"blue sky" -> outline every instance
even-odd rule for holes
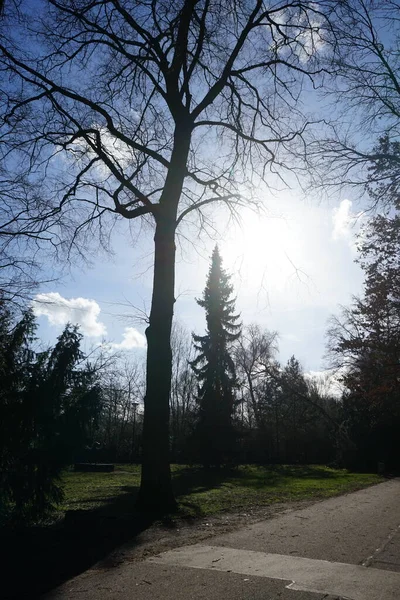
[[[191,244],[181,236],[178,241],[176,277],[176,318],[190,331],[203,332],[205,323],[203,311],[194,300],[200,296],[204,287],[213,246],[218,241],[226,270],[231,273],[240,313],[244,324],[255,322],[279,333],[280,360],[285,361],[294,353],[307,371],[324,370],[325,334],[329,316],[338,311],[339,304],[346,304],[361,290],[362,272],[354,262],[355,255],[354,241],[361,219],[355,219],[356,209],[351,199],[338,197],[325,202],[318,199],[306,200],[294,191],[278,193],[265,199],[266,213],[261,215],[243,211],[241,225],[227,224],[226,215],[217,213],[220,234],[211,239],[205,236]],[[133,244],[124,223],[115,233],[113,241],[114,257],[99,251],[91,266],[74,264],[67,276],[39,291],[44,302],[36,305],[40,325],[39,335],[46,342],[53,342],[67,320],[79,323],[84,334],[86,349],[106,338],[116,349],[129,350],[140,356],[144,353],[144,314],[149,312],[152,280],[152,231],[142,231],[137,241]]]

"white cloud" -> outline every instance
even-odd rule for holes
[[[325,44],[324,40],[320,32],[321,30],[321,23],[315,20],[309,22],[308,27],[301,32],[297,37],[297,41],[300,46],[297,50],[297,53],[301,62],[306,63],[316,54],[324,48]]]
[[[112,135],[106,128],[101,128],[100,132],[102,144],[106,149],[111,158],[116,162],[123,167],[127,167],[130,160],[132,160],[132,152],[125,143],[120,140]]]
[[[107,333],[106,325],[99,320],[101,310],[99,304],[94,300],[80,297],[68,299],[55,292],[38,294],[34,298],[32,305],[35,316],[46,316],[51,325],[60,326],[65,326],[68,322],[79,325],[81,332],[90,337],[96,337],[105,336]],[[106,343],[105,346],[111,349],[120,350],[129,350],[135,348],[144,348],[146,345],[146,337],[133,327],[126,327],[122,335],[122,341],[118,343]]]
[[[129,350],[135,348],[144,348],[146,345],[146,340],[145,336],[138,331],[132,327],[126,327],[122,335],[123,339],[120,343],[110,343],[111,348],[115,349],[124,350]]]
[[[100,307],[96,301],[82,297],[67,299],[62,297],[58,292],[36,294],[33,303],[33,311],[36,316],[46,316],[51,324],[64,326],[69,322],[80,326],[81,332],[90,337],[99,337],[107,333],[105,325],[97,319],[101,311]]]
[[[322,18],[316,18],[319,10],[318,4],[314,3],[309,6],[310,10],[306,15],[301,9],[300,13],[289,9],[283,9],[278,13],[276,13],[275,18],[279,18],[279,30],[274,31],[272,49],[278,49],[281,54],[286,55],[293,51],[297,56],[302,64],[306,63],[314,56],[324,50],[325,44],[324,36],[325,30],[325,25]],[[291,32],[295,38],[295,45],[288,47],[286,42],[286,38],[282,33],[286,28],[290,28]],[[315,11],[314,16],[311,11]]]
[[[338,207],[334,208],[332,214],[333,229],[332,234],[332,239],[335,240],[344,239],[348,240],[353,237],[351,226],[354,221],[355,215],[351,211],[352,206],[352,202],[347,199],[343,199]]]
[[[96,135],[100,135],[101,143],[111,162],[119,168],[127,168],[136,162],[135,151],[130,148],[122,141],[112,135],[106,127],[102,127],[94,122],[91,128],[96,131]],[[75,166],[77,161],[81,168],[96,156],[90,145],[83,138],[78,138],[68,145],[68,152],[58,155],[57,158],[62,160],[68,167],[70,165]],[[92,167],[91,172],[95,172],[102,177],[110,175],[110,170],[103,161],[98,161]],[[137,121],[138,112],[132,111],[132,121]],[[95,133],[91,136],[95,139]]]

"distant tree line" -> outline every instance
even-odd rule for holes
[[[322,463],[358,469],[375,471],[382,462],[387,469],[398,470],[400,454],[399,438],[400,412],[397,389],[400,378],[399,295],[400,218],[396,210],[389,216],[379,215],[370,220],[360,236],[358,261],[365,272],[364,296],[355,299],[352,306],[343,308],[341,316],[332,318],[328,331],[329,370],[318,375],[305,373],[298,359],[294,355],[283,365],[278,362],[278,334],[255,324],[243,325],[235,312],[232,286],[217,249],[213,253],[205,289],[199,303],[206,313],[206,333],[192,335],[179,323],[175,324],[172,337],[173,373],[170,402],[170,445],[172,462],[200,463],[208,467],[250,462],[265,463]],[[102,378],[103,403],[97,435],[98,446],[97,455],[113,460],[140,461],[144,379],[142,366],[127,366]]]
[[[241,324],[239,315],[235,314],[233,292],[229,277],[222,267],[221,259],[217,247],[213,253],[210,270],[203,296],[197,303],[205,309],[207,327],[206,336],[193,335],[195,358],[188,361],[194,373],[191,408],[192,433],[188,434],[186,456],[209,467],[243,462],[276,463],[332,462],[336,459],[338,400],[327,388],[322,390],[321,383],[313,380],[304,373],[298,360],[293,356],[283,368],[276,359],[277,349],[277,333],[262,329],[255,324],[246,327]]]
[[[170,440],[171,458],[173,462],[202,464],[208,468],[247,462],[270,463],[331,463],[336,461],[344,434],[341,428],[341,400],[333,391],[328,376],[312,377],[304,372],[298,360],[294,356],[283,366],[277,361],[278,335],[255,324],[244,327],[234,309],[233,287],[224,269],[219,251],[215,248],[205,289],[201,299],[196,300],[206,313],[206,335],[190,334],[181,324],[175,323],[172,336],[172,354],[173,372],[170,401]],[[140,364],[126,364],[122,367],[109,369],[101,378],[102,394],[102,407],[93,455],[97,460],[128,461],[140,462],[144,387],[144,370]]]

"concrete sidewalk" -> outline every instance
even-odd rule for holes
[[[353,493],[319,502],[307,508],[287,514],[283,516],[256,524],[229,534],[212,538],[212,545],[224,546],[287,555],[345,563],[373,566],[377,563],[384,548],[388,551],[388,541],[398,539],[397,533],[400,522],[400,479],[395,479]]]
[[[400,600],[400,480],[392,480],[361,491],[317,503],[309,507],[240,529],[232,533],[209,538],[206,543],[178,548],[136,563],[134,557],[113,568],[107,569],[93,568],[46,596],[48,600],[96,599],[178,600],[182,599],[315,600],[341,599],[358,600]]]

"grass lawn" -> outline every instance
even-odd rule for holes
[[[353,491],[383,481],[383,477],[373,474],[362,474],[320,466],[268,466],[244,465],[232,470],[206,471],[201,468],[173,465],[172,469],[175,492],[178,498],[181,516],[205,516],[227,511],[244,511],[256,506],[261,506],[279,502],[310,499],[320,499]],[[113,473],[82,473],[66,472],[63,476],[65,498],[63,504],[59,506],[59,511],[99,509],[106,514],[116,514],[132,512],[140,477],[140,467],[133,465],[117,465]]]

